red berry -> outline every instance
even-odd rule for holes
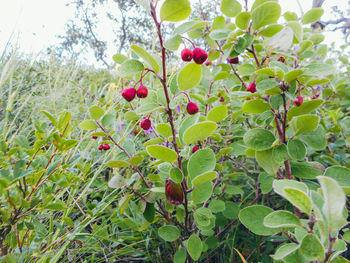
[[[208,66],[212,65],[212,61],[207,61],[206,60],[205,65]]]
[[[101,150],[105,149],[104,148],[104,146],[103,145],[99,145],[98,149]]]
[[[190,101],[187,105],[187,110],[188,114],[192,115],[197,113],[199,109],[198,108],[198,107],[195,103],[191,102]]]
[[[192,60],[193,56],[193,51],[190,49],[186,48],[182,50],[181,55],[182,60],[187,62]]]
[[[135,97],[136,93],[136,89],[134,88],[126,88],[128,89],[124,89],[122,92],[122,96],[125,100],[129,102],[133,100]]]
[[[168,202],[174,205],[178,205],[182,204],[184,197],[183,189],[182,188],[180,184],[174,182],[170,179],[167,179],[166,181],[165,190],[165,194],[167,198]]]
[[[279,57],[278,61],[284,63],[285,62],[285,58],[282,56],[280,57]]]
[[[195,145],[192,149],[192,153],[194,153],[200,149],[196,146]]]
[[[110,149],[110,145],[108,144],[104,144],[103,146],[103,150],[105,150],[105,151]]]
[[[202,64],[207,60],[208,56],[207,52],[204,50],[200,48],[195,48],[193,51],[193,60],[198,64]]]
[[[141,122],[140,126],[143,130],[147,130],[151,128],[151,121],[148,117],[147,119],[145,119]]]
[[[223,102],[225,101],[225,98],[224,97],[220,97],[220,100],[218,101]]]
[[[233,58],[228,58],[229,63],[232,64],[238,64],[239,62],[239,57],[235,57]]]
[[[298,107],[302,105],[303,101],[303,97],[301,96],[297,96],[295,100],[293,102],[294,105]]]
[[[138,88],[137,91],[137,97],[142,98],[146,98],[148,94],[148,90],[145,86],[141,84]]]
[[[96,140],[98,137],[99,136],[92,136],[92,139]]]
[[[134,129],[133,132],[133,133],[135,136],[140,132],[136,129]]]
[[[256,86],[255,82],[253,82],[249,84],[246,90],[252,93],[255,93],[256,91]]]

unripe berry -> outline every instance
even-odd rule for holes
[[[103,146],[103,150],[105,150],[105,151],[110,149],[110,145],[108,144],[104,144]]]
[[[218,101],[223,102],[225,101],[225,98],[224,97],[220,97],[220,100]]]
[[[253,82],[249,84],[246,90],[252,93],[255,93],[256,91],[256,86],[255,82]]]
[[[198,64],[202,64],[207,60],[208,56],[207,52],[204,50],[200,48],[195,48],[193,51],[193,60]]]
[[[193,56],[193,51],[190,49],[186,48],[182,50],[181,55],[182,60],[187,62],[192,60]]]
[[[135,136],[140,132],[136,129],[134,129],[133,132],[133,133]]]
[[[235,57],[233,58],[229,58],[227,59],[230,64],[238,64],[239,62],[239,57]]]
[[[140,126],[143,130],[147,130],[151,128],[151,121],[148,117],[147,119],[145,119],[141,122]]]
[[[180,184],[174,182],[170,179],[167,179],[166,181],[165,190],[165,194],[167,198],[168,202],[174,205],[178,205],[182,204],[184,197],[183,189],[182,188]]]
[[[96,140],[98,137],[99,136],[92,136],[92,139]]]
[[[198,107],[195,103],[191,102],[190,101],[187,105],[187,108],[186,106],[188,114],[192,115],[197,113],[199,109],[198,108]]]
[[[198,146],[194,146],[192,149],[192,153],[194,153],[199,150]]]
[[[205,65],[208,66],[212,65],[212,61],[207,61],[206,60]]]
[[[100,151],[104,149],[104,146],[103,145],[99,145],[98,149],[100,150]]]
[[[133,100],[135,97],[136,93],[136,89],[134,88],[126,88],[128,89],[124,89],[122,92],[122,96],[125,100],[129,102]]]
[[[294,105],[298,107],[302,105],[303,101],[303,97],[301,96],[297,96],[295,100],[293,102]]]
[[[142,98],[146,98],[148,94],[148,90],[145,86],[141,84],[138,88],[137,91],[137,97]]]

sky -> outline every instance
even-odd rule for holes
[[[74,7],[67,6],[67,0],[0,0],[1,5],[0,14],[0,50],[1,54],[10,38],[12,44],[16,43],[22,53],[34,53],[45,52],[46,48],[52,45],[59,43],[58,35],[64,34],[65,25],[69,19],[74,18]],[[329,11],[331,6],[337,5],[344,9],[347,5],[346,0],[326,0],[323,6],[325,13],[322,20],[332,19]],[[278,0],[282,8],[282,14],[286,11],[293,11],[300,15],[300,9],[296,0]],[[340,32],[337,33],[327,33],[325,42],[328,44],[335,40],[338,44],[342,42],[342,36]],[[308,11],[312,5],[312,0],[299,0],[302,6],[304,12]],[[94,57],[88,58],[88,63],[95,63]],[[113,55],[114,49],[109,50],[111,56]],[[239,0],[242,4],[244,0]],[[192,2],[197,0],[190,0]]]

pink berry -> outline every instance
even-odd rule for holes
[[[137,97],[142,98],[146,98],[148,94],[148,90],[145,86],[141,84],[138,88],[137,91]]]
[[[136,89],[134,88],[126,88],[128,89],[124,89],[122,92],[122,96],[125,100],[129,102],[133,100],[135,97],[136,93]]]
[[[196,146],[195,145],[192,149],[192,153],[194,153],[200,149]]]
[[[186,48],[182,50],[181,55],[182,60],[187,62],[192,60],[193,56],[193,51],[190,49]]]
[[[255,82],[253,82],[249,84],[246,90],[252,93],[255,93],[256,91],[256,86]]]
[[[147,130],[151,128],[151,121],[148,117],[147,119],[145,119],[141,122],[140,126],[143,130]]]
[[[189,102],[187,105],[187,108],[186,106],[188,114],[192,115],[195,114],[199,111],[198,106],[194,103],[193,102]]]
[[[212,61],[207,61],[206,60],[205,65],[208,66],[212,65]]]
[[[92,136],[92,139],[96,140],[98,137],[99,136]]]
[[[298,107],[302,105],[303,101],[303,97],[301,96],[297,96],[295,100],[293,102],[294,105]]]
[[[220,100],[218,101],[223,102],[225,101],[225,98],[224,97],[220,97]]]
[[[104,144],[103,146],[103,150],[105,150],[105,151],[110,149],[110,145],[108,144]]]
[[[193,51],[193,60],[198,64],[202,64],[207,60],[208,56],[207,52],[204,50],[200,48],[195,48]]]
[[[100,150],[100,151],[104,149],[104,146],[103,145],[99,145],[98,149]]]

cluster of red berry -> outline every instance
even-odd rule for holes
[[[200,48],[195,48],[192,50],[188,48],[184,48],[181,53],[181,57],[183,61],[188,62],[192,60],[192,59],[198,64],[202,64],[207,60],[208,56],[207,52],[204,50]]]
[[[125,89],[122,92],[122,96],[126,101],[131,102],[135,97],[135,95],[140,98],[146,98],[148,94],[148,89],[142,84],[141,83],[137,90],[133,87]]]

